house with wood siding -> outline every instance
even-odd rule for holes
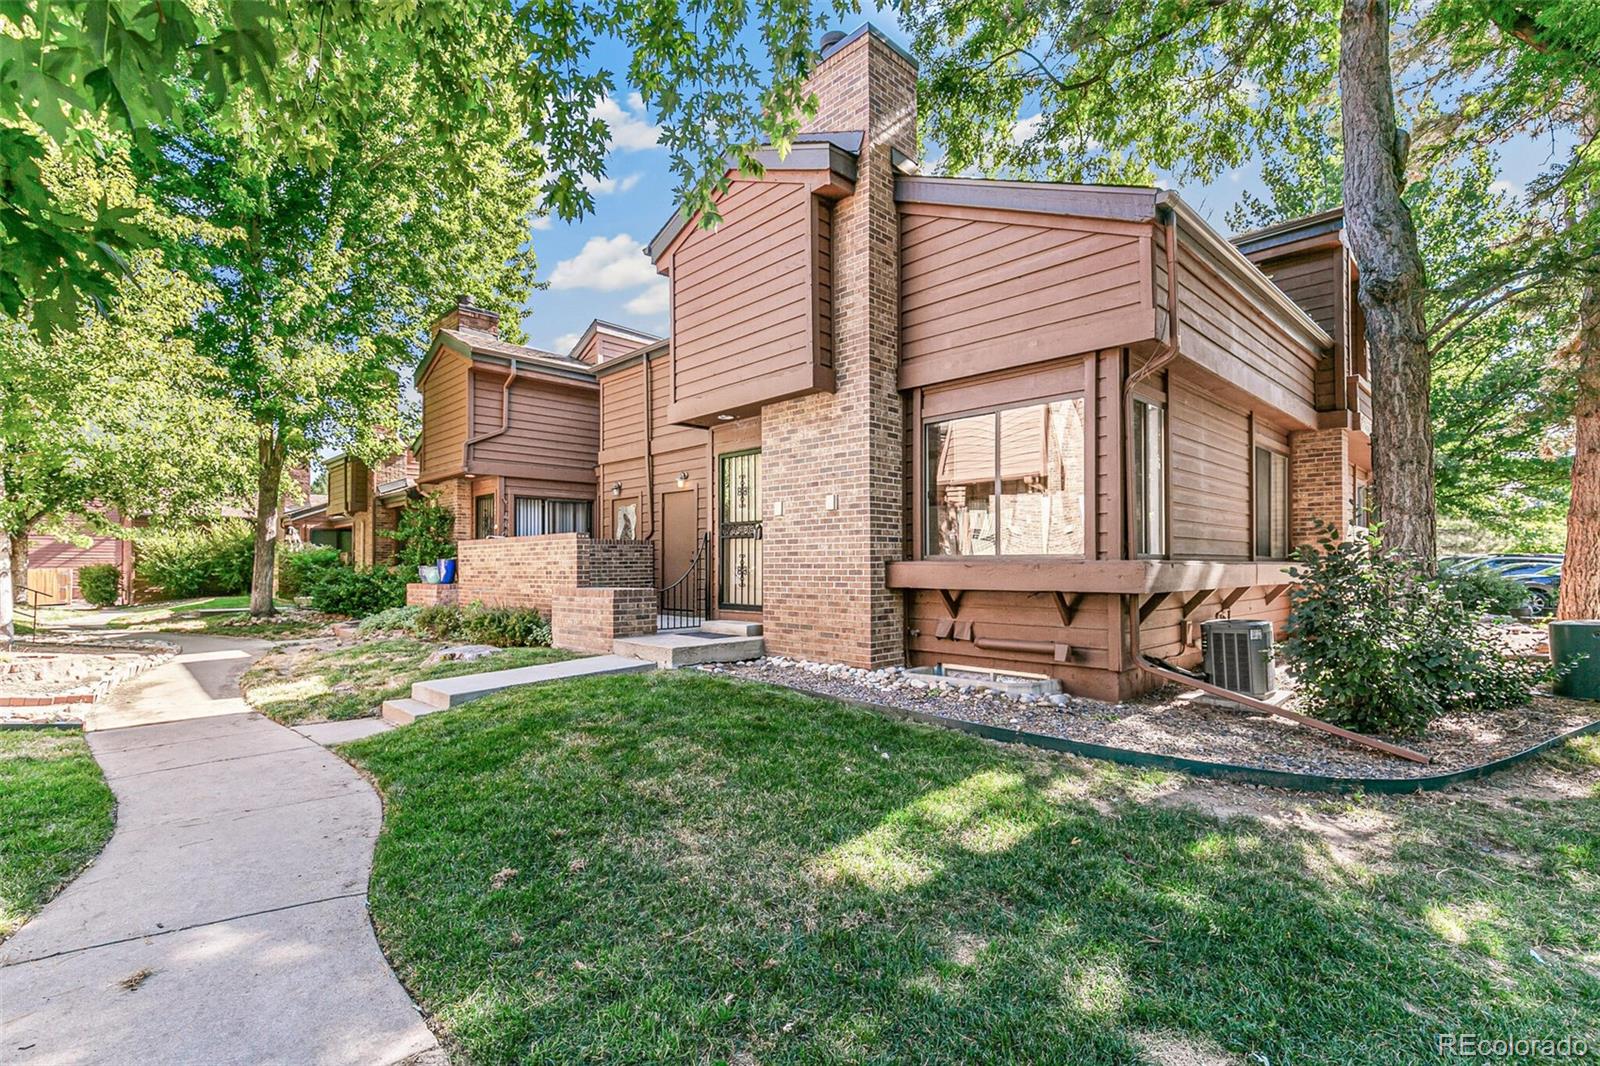
[[[655,542],[659,585],[673,584],[702,552],[709,562],[711,614],[762,622],[768,653],[868,667],[957,664],[1050,675],[1078,694],[1116,701],[1150,686],[1139,653],[1187,663],[1199,658],[1199,623],[1215,617],[1285,619],[1288,556],[1323,521],[1344,529],[1356,520],[1370,465],[1370,391],[1348,253],[1326,215],[1226,241],[1174,193],[1159,189],[932,177],[918,173],[914,61],[879,32],[866,27],[827,46],[807,85],[820,109],[786,154],[764,152],[761,177],[732,173],[713,229],[679,212],[647,249],[671,285],[672,337],[597,366],[599,515],[609,535],[629,531]]]
[[[413,378],[422,399],[422,426],[415,448],[418,459],[417,485],[423,493],[435,493],[454,511],[456,540],[595,531],[596,470],[600,443],[599,389],[594,366],[658,338],[596,319],[568,354],[551,353],[502,340],[498,316],[463,298],[433,326],[431,343]]]
[[[418,461],[408,448],[371,467],[354,455],[339,454],[324,461],[328,491],[286,511],[285,519],[302,543],[335,547],[346,554],[352,565],[364,567],[389,563],[395,555],[396,542],[386,534],[396,529],[403,507],[421,497],[417,487]]]

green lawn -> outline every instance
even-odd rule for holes
[[[196,600],[169,601],[139,606],[106,623],[108,627],[137,632],[190,632],[272,639],[311,636],[325,631],[331,619],[327,616],[309,612],[291,612],[263,620],[254,620],[245,613],[249,605],[248,594]],[[292,604],[275,600],[278,609],[292,608]]]
[[[113,830],[114,800],[80,733],[55,730],[4,729],[0,731],[0,941],[10,935],[97,854]]]
[[[242,679],[241,686],[250,705],[282,724],[293,725],[373,716],[383,700],[407,696],[414,681],[485,671],[535,665],[571,658],[569,653],[548,648],[513,648],[470,662],[445,662],[423,669],[422,662],[440,646],[403,636],[392,636],[351,645],[316,649],[284,648],[257,662]]]
[[[451,1036],[460,1062],[751,1063],[1135,1063],[1158,1045],[1271,1064],[1436,1062],[1432,1040],[1441,1032],[1600,1035],[1600,741],[1578,742],[1521,776],[1528,794],[1496,790],[1417,799],[1299,798],[1009,749],[784,691],[686,672],[588,680],[507,693],[341,749],[378,779],[387,800],[369,896],[376,927],[404,982]],[[1285,807],[1338,832],[1311,833],[1292,819],[1212,818],[1172,798],[1178,788],[1213,801]]]

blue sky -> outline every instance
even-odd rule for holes
[[[667,151],[657,145],[654,122],[640,98],[619,84],[619,93],[599,111],[613,134],[605,178],[591,185],[596,207],[590,215],[572,224],[546,218],[535,225],[531,236],[539,261],[538,277],[550,286],[534,293],[525,306],[523,326],[531,346],[564,353],[592,319],[598,317],[660,335],[667,333],[667,287],[641,250],[675,210],[673,179],[668,168]],[[1224,215],[1245,190],[1260,191],[1259,167],[1253,163],[1221,176],[1210,184],[1176,184],[1182,196],[1218,230],[1227,233]],[[1508,145],[1502,155],[1501,175],[1510,190],[1517,191],[1541,169],[1556,146],[1530,143]],[[860,15],[903,44],[905,39],[890,14],[874,11]],[[609,55],[601,45],[596,59],[614,71],[626,71],[628,57],[613,45]],[[853,30],[859,21],[840,28]]]

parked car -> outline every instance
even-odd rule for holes
[[[1465,572],[1480,568],[1492,570],[1516,581],[1528,590],[1527,610],[1534,616],[1548,615],[1554,608],[1559,594],[1559,587],[1564,555],[1550,553],[1499,553],[1491,554],[1440,556],[1439,569],[1443,572]]]

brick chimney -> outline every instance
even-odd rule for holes
[[[499,332],[499,315],[474,305],[471,295],[459,295],[455,307],[440,318],[431,326],[430,333],[436,333],[442,329],[464,328],[498,336]]]
[[[833,312],[836,390],[768,405],[762,409],[762,499],[794,501],[795,507],[764,522],[763,625],[773,654],[798,654],[872,669],[904,662],[904,598],[886,586],[886,564],[903,558],[905,410],[898,388],[899,338],[899,232],[893,151],[916,158],[916,68],[910,57],[869,24],[841,39],[830,33],[805,87],[818,97],[818,111],[806,131],[864,133],[855,191],[835,205],[832,227]]]

